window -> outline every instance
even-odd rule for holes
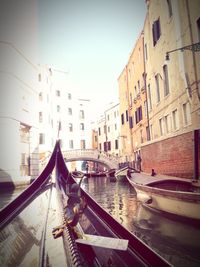
[[[128,110],[126,110],[126,120],[127,122],[129,118],[128,115]]]
[[[72,108],[68,108],[68,115],[72,115]]]
[[[129,126],[131,130],[133,127],[133,118],[131,117],[129,117]]]
[[[147,140],[150,140],[150,131],[148,125],[146,128],[146,132]]]
[[[124,114],[125,113],[121,114],[121,122],[123,126],[124,123]]]
[[[152,104],[151,95],[151,91],[150,84],[148,84],[148,106],[150,111],[152,108]]]
[[[44,133],[40,133],[39,136],[39,143],[40,145],[45,144],[45,137]]]
[[[72,98],[71,93],[68,93],[68,99],[71,100]]]
[[[162,136],[164,133],[163,120],[163,118],[160,118],[159,121],[160,135]]]
[[[171,17],[173,13],[172,12],[172,5],[171,0],[167,0],[168,11],[169,17]]]
[[[145,58],[146,62],[148,59],[147,46],[146,42],[145,44]]]
[[[57,112],[60,112],[61,108],[60,105],[57,105]]]
[[[73,124],[71,123],[69,123],[69,132],[73,132]]]
[[[69,148],[72,149],[74,148],[73,141],[74,140],[69,140]]]
[[[168,133],[169,133],[170,129],[170,120],[169,115],[166,115],[164,118],[165,128],[165,132]]]
[[[117,129],[117,124],[115,122],[115,126],[114,127],[116,131]]]
[[[109,115],[107,115],[107,119],[109,122]]]
[[[84,130],[84,123],[80,123],[80,130]]]
[[[110,151],[111,149],[111,142],[109,140],[107,143],[107,150]]]
[[[100,142],[99,147],[100,152],[102,150],[102,146]]]
[[[118,147],[118,140],[116,138],[115,143],[115,149],[118,149],[119,145]]]
[[[41,82],[42,78],[41,74],[38,74],[38,81]]]
[[[153,125],[151,123],[150,128],[150,139],[153,140]]]
[[[83,119],[85,118],[84,114],[84,110],[80,110],[80,118]]]
[[[56,90],[56,96],[60,97],[60,90]]]
[[[164,84],[164,96],[167,96],[169,93],[169,84],[168,73],[168,69],[167,65],[165,65],[163,66],[163,70]]]
[[[172,114],[173,126],[174,131],[178,129],[179,128],[178,113],[177,109],[176,108],[173,112],[172,110]]]
[[[104,142],[104,151],[107,152],[107,142]]]
[[[42,112],[39,112],[39,122],[42,123],[43,121],[43,116]]]
[[[81,140],[80,143],[80,145],[81,149],[85,149],[86,148],[86,144],[85,140]]]
[[[108,126],[108,132],[110,132],[110,126]]]
[[[154,21],[152,28],[153,40],[153,45],[155,46],[161,35],[160,22],[159,18],[158,20]]]
[[[183,104],[183,112],[184,124],[187,125],[191,123],[191,107],[189,102],[187,102]]]
[[[98,131],[99,137],[101,134],[101,128],[99,126]]]
[[[39,101],[42,101],[43,99],[43,95],[41,91],[39,94]]]
[[[155,77],[156,88],[157,102],[158,104],[160,101],[160,91],[159,80],[159,76],[158,73]]]
[[[142,120],[142,108],[140,105],[140,107],[136,109],[135,114],[135,116],[136,124]]]

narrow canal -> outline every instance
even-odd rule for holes
[[[97,177],[93,178],[83,179],[82,187],[104,208],[125,227],[139,238],[174,266],[179,267],[200,267],[200,227],[181,222],[157,213],[151,211],[141,205],[137,200],[135,191],[128,182],[124,183],[120,182],[112,183],[107,177]]]
[[[125,227],[168,261],[175,267],[200,267],[200,228],[196,226],[181,222],[157,213],[150,211],[142,206],[137,200],[135,191],[134,190],[129,183],[112,182],[105,177],[85,178],[82,183],[82,188],[88,192],[91,196],[117,220]],[[49,247],[48,250],[51,251],[51,262],[52,266],[63,266],[64,258],[59,251],[60,244],[56,243],[62,240],[60,239],[53,240],[51,233],[52,227],[59,224],[56,220],[56,208],[51,207],[51,219],[48,224],[49,230],[47,234]],[[39,209],[32,211],[24,211],[26,217],[23,213],[20,217],[23,218],[23,225],[29,225],[30,229],[30,220],[33,224],[30,214],[34,214],[35,227],[36,231],[36,238],[39,234],[43,219],[41,214],[45,213],[40,208],[44,207],[46,196],[45,192],[41,197],[42,204],[38,204]],[[1,190],[0,193],[0,208],[1,208],[20,193],[20,189],[9,193]],[[36,254],[32,252],[34,247],[39,247],[30,245],[32,247],[26,257],[30,260],[32,254],[32,262]],[[40,221],[35,217],[40,216]],[[55,200],[51,203],[55,204]],[[31,265],[23,265],[27,267]],[[19,224],[19,218],[17,222]]]

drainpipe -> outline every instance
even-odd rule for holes
[[[196,89],[198,98],[200,101],[200,95],[198,83],[197,68],[196,64],[195,51],[192,50],[193,63],[194,67],[194,79],[195,79],[194,83],[196,83]],[[189,4],[188,0],[186,0],[186,6],[188,21],[189,30],[190,34],[190,39],[192,44],[194,43],[192,30],[191,21],[190,11]]]
[[[193,173],[193,180],[196,181],[199,179],[199,143],[200,145],[199,140],[200,136],[199,134],[199,130],[194,130],[193,135],[193,163],[194,170]]]
[[[144,86],[146,94],[146,103],[147,107],[146,105],[147,109],[147,122],[148,132],[147,139],[148,141],[151,140],[150,131],[149,119],[149,115],[148,100],[148,95],[146,83],[146,79],[147,75],[146,70],[145,55],[145,49],[144,38],[144,34],[143,37],[143,59],[144,63],[143,61],[144,67]]]
[[[107,129],[107,125],[106,114],[106,110],[104,113],[105,118],[105,122],[104,127],[105,134],[106,144],[105,142],[106,146],[105,147],[106,151],[104,152],[108,153],[108,142]]]
[[[133,146],[132,133],[132,129],[130,127],[130,120],[129,122],[130,118],[130,102],[129,87],[129,83],[128,85],[129,79],[128,81],[129,77],[128,75],[127,64],[126,66],[126,79],[127,77],[126,81],[127,89],[127,95],[128,107],[127,111],[128,109],[128,119],[130,134],[131,148],[131,152],[133,155]]]

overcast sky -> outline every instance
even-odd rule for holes
[[[70,86],[72,90],[79,92],[81,97],[85,96],[95,102],[96,109],[103,110],[105,105],[112,101],[118,101],[118,84],[117,80],[120,74],[128,60],[131,51],[143,27],[146,13],[146,7],[145,0],[60,0],[56,1],[52,0],[39,0],[39,31],[40,57],[41,63],[46,63],[57,69],[61,69],[68,72]]]

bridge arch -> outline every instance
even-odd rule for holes
[[[105,153],[101,152],[101,154],[98,150],[90,149],[79,149],[75,150],[63,151],[62,153],[65,160],[65,162],[78,161],[90,161],[99,163],[103,165],[109,170],[115,168],[113,169],[118,169],[118,165],[119,161],[117,157],[113,156],[109,156]]]

